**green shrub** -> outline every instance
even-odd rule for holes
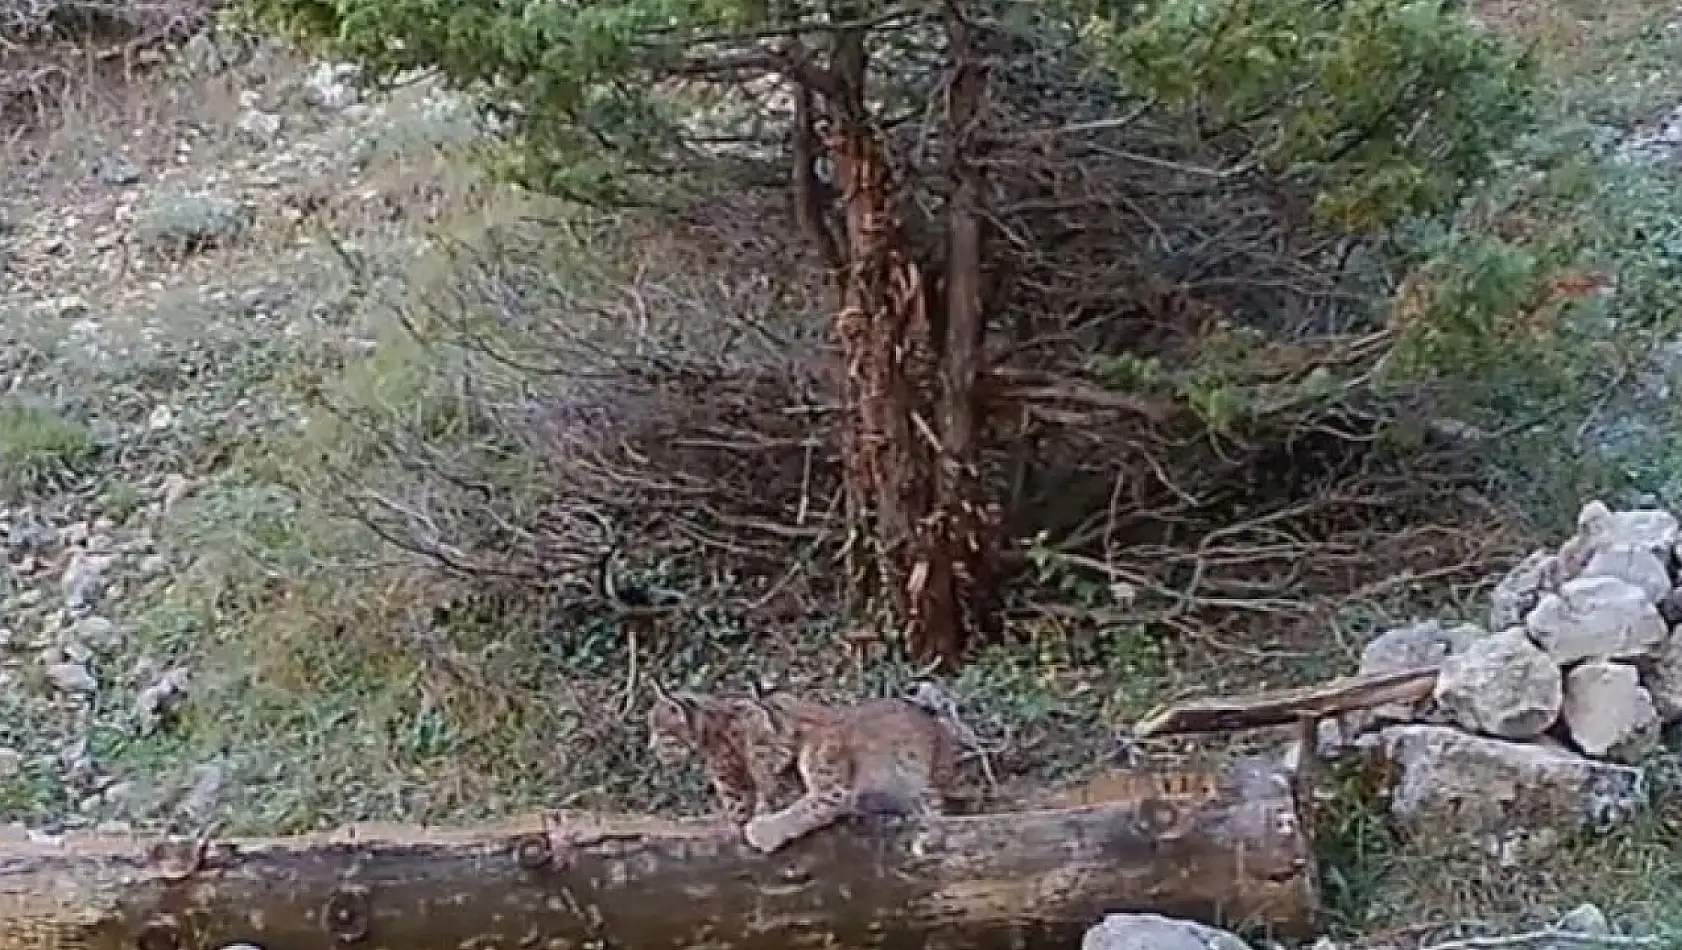
[[[0,489],[10,494],[27,493],[50,488],[84,471],[97,455],[97,447],[88,428],[50,408],[14,400],[0,402]]]

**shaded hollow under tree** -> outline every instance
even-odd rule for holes
[[[539,399],[497,400],[494,439],[523,441],[551,494],[527,507],[468,499],[471,472],[431,479],[416,498],[375,501],[409,541],[459,565],[458,551],[527,582],[593,562],[559,499],[583,499],[649,539],[645,561],[689,545],[717,552],[733,585],[749,552],[777,573],[803,556],[826,561],[849,542],[863,587],[925,656],[951,658],[985,621],[989,578],[1029,562],[998,539],[1042,537],[1053,561],[1138,598],[1111,616],[1254,634],[1257,619],[1299,621],[1402,567],[1476,575],[1508,542],[1442,504],[1477,474],[1463,445],[1380,451],[1403,415],[1430,412],[1430,389],[1380,389],[1410,319],[1377,305],[1412,265],[1390,254],[1383,228],[1400,213],[1436,213],[1442,204],[1407,198],[1381,214],[1322,216],[1320,207],[1375,208],[1387,183],[1474,180],[1487,142],[1511,121],[1478,91],[1499,76],[1482,38],[1459,35],[1446,15],[1427,30],[1374,0],[1223,7],[1228,18],[1283,18],[1308,52],[1259,71],[1241,53],[1255,30],[1206,30],[1167,0],[1115,17],[1111,31],[1144,30],[1111,49],[1081,4],[722,4],[675,26],[631,1],[558,8],[511,25],[495,3],[461,9],[544,50],[541,67],[499,48],[433,64],[425,50],[453,50],[425,19],[403,19],[386,4],[346,0],[371,18],[343,37],[375,66],[442,65],[532,140],[528,177],[546,191],[599,201],[656,203],[643,232],[708,234],[717,246],[705,277],[644,256],[621,275],[617,301],[533,301],[488,284],[499,331],[549,312],[542,368],[519,367],[521,388],[545,380]],[[1392,50],[1381,98],[1321,82],[1318,40],[1366,30],[1337,51]],[[608,419],[595,443],[573,450],[585,416],[628,393],[643,402]],[[405,467],[445,469],[455,460],[418,439],[391,448]],[[568,45],[605,41],[589,17],[614,12],[614,57]],[[470,518],[435,517],[452,492],[483,509]],[[798,219],[817,264],[790,254]],[[774,219],[772,193],[795,198],[788,222]],[[1222,88],[1234,69],[1263,88]],[[849,498],[851,512],[826,514],[830,496]],[[628,344],[626,329],[670,325]],[[743,360],[743,340],[774,341]],[[1207,45],[1195,61],[1174,53]]]

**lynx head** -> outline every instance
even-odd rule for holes
[[[652,683],[655,699],[648,713],[649,749],[656,761],[665,766],[672,766],[682,763],[696,750],[700,741],[703,711],[699,697],[686,692],[669,693],[656,681]]]

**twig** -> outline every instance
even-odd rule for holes
[[[1639,936],[1609,935],[1581,933],[1550,927],[1539,930],[1508,935],[1462,938],[1424,946],[1419,950],[1505,950],[1517,947],[1555,947],[1568,944],[1589,948],[1602,947],[1655,947],[1665,945],[1674,938],[1658,936]]]

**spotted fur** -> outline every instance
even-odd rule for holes
[[[955,740],[948,726],[927,710],[903,699],[877,699],[840,709],[779,692],[757,702],[786,748],[792,747],[804,793],[789,806],[775,813],[757,815],[745,824],[744,835],[749,845],[763,852],[772,852],[792,841],[846,817],[894,814],[923,818],[941,814],[956,769]]]
[[[718,798],[725,817],[736,826],[743,826],[753,817],[768,812],[797,761],[794,747],[774,730],[767,710],[751,698],[687,692],[670,693],[655,683],[655,700],[648,713],[649,749],[661,766],[677,767],[698,759]]]

